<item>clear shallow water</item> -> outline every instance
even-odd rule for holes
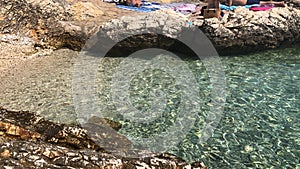
[[[178,146],[171,148],[169,152],[176,154],[189,161],[202,161],[211,168],[300,168],[300,93],[300,46],[291,48],[269,51],[246,56],[226,57],[221,58],[226,77],[226,90],[227,98],[222,118],[214,132],[213,136],[204,143],[199,144],[199,139],[202,135],[201,131],[210,106],[211,87],[207,73],[201,61],[190,59],[185,60],[198,84],[200,99],[196,101],[200,108],[196,110],[190,109],[195,115],[196,122]],[[149,118],[149,123],[143,124],[124,119],[118,112],[112,97],[111,83],[117,68],[124,58],[106,58],[101,62],[96,83],[98,101],[101,114],[123,122],[121,133],[131,138],[148,137],[155,133],[160,133],[176,123],[176,115],[182,101],[180,85],[176,84],[176,79],[163,71],[147,69],[138,73],[130,80],[129,93],[131,104],[145,116]],[[74,122],[76,117],[72,100],[72,73],[75,60],[74,52],[61,51],[45,59],[41,58],[26,63],[26,71],[16,71],[14,74],[15,80],[8,82],[7,78],[3,78],[5,83],[0,89],[3,94],[0,100],[1,106],[12,109],[30,110],[38,113],[51,120],[66,123]],[[160,113],[149,113],[153,102],[158,96],[163,98],[163,102],[154,102],[157,108],[161,106],[167,108],[155,110]],[[174,65],[178,62],[174,60],[172,64],[167,61],[166,68]],[[168,133],[176,136],[176,131]],[[117,108],[122,111],[122,106]]]
[[[300,158],[300,91],[300,49],[299,46],[293,49],[278,50],[265,52],[248,56],[228,57],[223,57],[221,62],[225,65],[225,69],[227,84],[227,99],[223,117],[214,133],[213,137],[209,139],[207,143],[202,145],[195,144],[189,139],[185,140],[180,148],[174,151],[186,158],[191,160],[200,159],[213,168],[299,168]]]
[[[208,166],[212,168],[299,168],[300,156],[300,48],[294,48],[269,51],[247,56],[225,57],[221,58],[226,76],[227,86],[227,99],[222,118],[212,137],[204,143],[199,144],[199,137],[201,137],[201,132],[209,107],[211,88],[207,74],[203,65],[200,60],[186,60],[186,62],[192,70],[199,85],[200,101],[201,108],[197,115],[197,119],[195,125],[177,147],[171,149],[169,152],[176,154],[189,161],[202,161]],[[130,137],[144,137],[151,138],[152,134],[164,131],[165,127],[172,126],[176,120],[175,116],[178,106],[181,102],[179,92],[173,80],[163,74],[157,75],[158,72],[148,70],[141,73],[132,79],[131,87],[132,89],[132,103],[140,110],[149,108],[149,92],[153,87],[153,83],[162,84],[167,84],[164,89],[169,97],[167,103],[167,108],[163,117],[153,123],[149,122],[143,124],[123,121],[124,127],[121,132]],[[102,107],[102,112],[110,112],[106,116],[110,116],[117,114],[116,109],[112,103],[109,89],[110,85],[100,84],[100,100],[108,107]],[[98,78],[108,82],[116,71],[114,70],[102,72],[103,77]],[[116,59],[116,63],[120,63],[122,59]],[[174,137],[175,133],[167,133]]]

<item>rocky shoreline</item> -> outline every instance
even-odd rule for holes
[[[296,0],[286,1],[287,7],[279,7],[266,11],[254,12],[242,7],[237,8],[233,11],[225,11],[221,21],[215,18],[209,19],[204,19],[200,17],[183,15],[168,11],[151,12],[147,14],[124,10],[115,8],[113,4],[106,3],[95,0],[82,1],[78,0],[59,1],[53,0],[48,0],[39,2],[39,0],[3,0],[0,4],[1,9],[0,18],[0,37],[2,42],[30,45],[36,47],[57,49],[65,47],[75,50],[81,50],[87,39],[91,37],[94,33],[102,29],[104,23],[113,19],[117,20],[119,26],[111,29],[120,29],[123,31],[116,31],[117,35],[128,32],[138,30],[142,24],[144,29],[148,29],[150,34],[153,26],[160,27],[171,30],[179,31],[189,23],[190,23],[202,30],[211,41],[220,54],[227,54],[233,51],[237,53],[267,49],[279,47],[283,45],[299,42],[300,36],[300,12],[299,8],[300,1]],[[130,48],[135,39],[131,39],[126,45]],[[127,22],[133,20],[138,21],[139,25],[135,25]],[[155,24],[150,20],[154,18],[159,18]],[[167,22],[162,15],[167,15],[169,18]],[[162,38],[160,42],[168,41],[168,39]],[[178,22],[178,20],[184,20],[187,22]],[[150,37],[143,37],[144,40]],[[126,25],[131,24],[130,28]],[[140,47],[145,44],[139,44]],[[120,16],[127,16],[125,18]]]
[[[299,9],[289,7],[283,8],[274,8],[269,11],[261,12],[254,12],[242,7],[238,7],[234,12],[225,13],[221,21],[215,19],[205,20],[201,28],[206,34],[213,42],[215,46],[218,51],[224,51],[224,53],[242,53],[260,50],[277,48],[282,46],[299,42],[300,34],[300,23],[299,21],[300,17],[300,13]]]
[[[222,20],[214,18],[210,19],[180,14],[168,10],[144,14],[115,8],[114,5],[97,0],[43,0],[1,0],[0,5],[0,59],[1,73],[8,70],[24,60],[45,55],[53,50],[64,48],[79,51],[85,46],[90,47],[97,44],[97,40],[91,44],[85,44],[94,33],[99,32],[102,37],[118,42],[111,54],[115,56],[147,47],[156,47],[178,52],[185,52],[186,48],[177,48],[181,44],[174,40],[181,31],[192,29],[200,29],[212,42],[219,54],[223,55],[270,49],[299,42],[300,36],[300,0],[287,0],[288,7],[282,8],[276,8],[262,12],[254,12],[241,7],[233,11],[225,11]],[[9,111],[0,107],[0,162],[5,168],[19,167],[34,168],[38,167],[63,168],[76,168],[80,167],[87,168],[136,168],[140,167],[169,168],[207,168],[201,163],[189,164],[171,154],[153,154],[146,158],[123,158],[104,151],[101,142],[108,138],[97,138],[101,143],[96,143],[86,132],[82,127],[72,125],[57,124],[46,120],[35,114],[28,112]],[[147,35],[135,36],[119,43],[120,39],[138,31],[149,31]],[[126,138],[122,143],[121,149],[128,146]],[[162,32],[165,36],[159,36],[152,32]],[[92,127],[99,127],[99,124],[91,123]],[[109,133],[114,132],[109,129]]]
[[[128,146],[125,140],[121,138],[118,134],[111,131],[113,128],[117,130],[120,126],[109,120],[96,118],[91,120],[86,125],[92,128],[96,128],[99,135],[96,133],[90,133],[84,128],[74,125],[69,125],[57,124],[46,120],[41,117],[26,111],[10,111],[0,108],[0,157],[1,167],[6,168],[37,168],[114,168],[123,169],[134,168],[184,168],[205,169],[204,164],[199,162],[189,164],[179,158],[169,154],[148,153],[145,157],[145,154],[138,157],[129,157],[112,154],[113,149],[109,151],[98,145],[114,144],[115,150],[120,150],[119,144]],[[112,142],[107,143],[107,140],[115,140]]]
[[[62,1],[50,0],[40,2],[37,0],[3,0],[0,4],[1,9],[0,20],[0,33],[1,41],[11,43],[23,45],[28,45],[36,47],[57,49],[65,47],[75,50],[81,50],[87,39],[96,32],[102,29],[102,25],[109,20],[117,19],[119,26],[114,29],[122,28],[123,32],[129,32],[138,30],[141,25],[145,25],[144,28],[149,30],[153,29],[153,25],[147,23],[155,18],[159,18],[154,26],[158,27],[162,26],[170,30],[175,29],[175,32],[180,33],[181,27],[185,27],[190,22],[204,32],[207,37],[211,40],[217,50],[221,54],[240,53],[249,51],[276,48],[287,44],[291,44],[299,42],[300,34],[300,19],[299,0],[287,1],[288,7],[284,7],[274,8],[268,11],[254,12],[242,7],[237,8],[233,11],[225,11],[221,21],[215,18],[209,19],[204,19],[200,17],[188,16],[178,14],[167,11],[152,12],[149,14],[139,13],[115,8],[113,4],[105,3],[94,0],[85,1],[75,0]],[[130,18],[140,24],[132,24],[129,28],[127,23]],[[170,16],[167,22],[161,15],[165,15]],[[128,48],[133,47],[131,43],[126,43]],[[162,43],[167,40],[163,38],[159,40]],[[124,19],[120,16],[129,16]],[[186,22],[179,21],[184,19]]]

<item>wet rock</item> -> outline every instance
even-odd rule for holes
[[[10,123],[4,122],[0,122],[0,131],[1,129],[3,133],[2,135],[6,134],[15,137],[19,137],[20,139],[24,139],[29,140],[27,139],[35,140],[40,138],[41,136],[40,134],[36,132],[32,132],[30,131],[15,125]]]
[[[0,136],[2,140],[0,144],[0,162],[2,167],[7,168],[66,168],[120,168],[195,168],[202,169],[206,168],[203,163],[196,162],[198,163],[189,164],[179,158],[169,154],[158,154],[149,152],[146,157],[143,152],[139,152],[140,156],[132,157],[121,156],[117,154],[105,151],[89,137],[94,133],[88,133],[88,130],[94,130],[98,131],[91,137],[96,137],[97,140],[110,144],[114,144],[116,151],[120,148],[118,144],[110,143],[111,132],[113,132],[111,127],[106,125],[107,124],[105,119],[99,120],[92,119],[88,125],[91,128],[81,128],[81,126],[57,124],[47,121],[40,117],[32,113],[24,111],[19,112],[15,111],[10,111],[0,108],[0,116],[1,130],[2,134]],[[12,132],[8,130],[11,126],[25,132]],[[114,133],[115,139],[122,140],[118,134]],[[33,137],[36,139],[32,139],[32,132],[40,136],[38,137]],[[53,132],[46,132],[49,130],[56,130]],[[31,133],[31,137],[28,137],[28,133]],[[26,137],[21,137],[25,133]],[[94,121],[97,123],[92,123]],[[104,123],[99,123],[99,121]]]
[[[96,116],[92,116],[92,117],[88,119],[88,123],[91,123],[96,124],[101,126],[106,125],[104,126],[109,126],[115,130],[118,131],[120,128],[121,130],[122,124],[119,123],[106,118],[100,118]]]
[[[41,117],[29,112],[23,111],[19,112],[15,111],[8,111],[4,109],[0,108],[0,131],[3,131],[2,138],[9,140],[42,140],[48,142],[54,143],[61,146],[70,147],[80,149],[84,148],[88,148],[96,150],[100,148],[89,138],[85,130],[76,125],[70,126],[62,124],[56,124],[46,120]]]

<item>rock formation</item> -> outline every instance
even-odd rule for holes
[[[91,128],[96,128],[102,133],[106,133],[101,136],[88,133],[90,131],[75,125],[70,125],[56,124],[46,120],[41,117],[29,112],[24,111],[18,112],[14,111],[10,111],[0,108],[0,161],[1,167],[8,168],[20,167],[21,168],[96,168],[156,168],[195,168],[202,169],[206,168],[203,164],[198,162],[189,164],[178,158],[172,155],[168,154],[149,153],[143,156],[133,158],[129,157],[124,157],[108,152],[93,140],[89,136],[98,137],[99,142],[106,142],[102,145],[111,144],[113,142],[108,143],[107,139],[113,135],[118,138],[113,139],[118,141],[114,144],[114,148],[119,149],[118,144],[127,145],[126,140],[112,133],[106,125],[109,124],[116,129],[120,127],[111,121],[103,119],[92,118],[89,124]]]
[[[45,48],[51,48],[58,49],[56,48],[66,47],[77,50],[80,50],[89,36],[96,32],[102,23],[113,18],[118,17],[118,9],[112,10],[114,4],[109,4],[94,0],[85,1],[73,0],[64,1],[56,0],[4,0],[0,2],[0,37],[2,41],[18,44],[27,44]],[[123,11],[124,14],[131,12],[129,11]]]
[[[113,29],[110,33],[121,34],[130,31],[135,31],[141,28],[150,30],[154,27],[163,27],[167,30],[176,32],[180,29],[193,21],[193,25],[199,27],[209,38],[221,54],[230,51],[244,52],[253,50],[274,48],[286,44],[298,42],[300,35],[300,23],[299,0],[287,0],[289,7],[281,8],[274,8],[268,11],[258,12],[254,12],[241,7],[232,12],[224,12],[224,17],[220,20],[214,18],[210,19],[197,19],[164,11],[154,12],[146,14],[123,10],[115,8],[113,4],[109,4],[94,0],[83,1],[77,0],[60,1],[54,0],[38,1],[40,0],[4,0],[0,2],[0,31],[2,41],[18,43],[24,43],[45,48],[55,48],[67,47],[76,50],[81,50],[88,38],[96,32],[106,27],[101,27],[105,22],[114,18],[118,18],[118,26]],[[139,40],[149,39],[149,37],[138,37],[138,39],[133,38],[126,42],[127,48],[134,47],[132,43]],[[172,45],[168,38],[163,38],[158,42]],[[161,15],[168,14],[168,21]],[[120,18],[124,15],[132,15],[124,18]],[[153,22],[153,18],[160,18]],[[123,36],[121,35],[114,35],[110,34],[110,36]],[[144,46],[141,42],[138,46]],[[134,23],[128,23],[134,21]]]
[[[224,15],[221,20],[215,18],[207,19],[182,15],[168,10],[149,13],[140,13],[118,9],[111,4],[106,3],[96,0],[0,0],[0,41],[14,45],[27,46],[26,51],[28,55],[32,54],[31,48],[45,48],[56,49],[66,47],[75,50],[81,50],[84,46],[91,49],[98,44],[100,40],[116,43],[110,51],[112,56],[127,54],[136,50],[151,47],[162,48],[178,52],[187,52],[189,47],[183,47],[176,39],[184,31],[191,29],[200,29],[212,42],[220,54],[228,54],[233,51],[239,53],[262,49],[276,48],[286,44],[299,42],[300,36],[300,0],[287,0],[288,7],[282,8],[274,8],[268,11],[256,12],[240,7],[233,11],[224,11]],[[55,124],[29,112],[18,112],[10,111],[0,108],[0,164],[5,168],[17,167],[24,168],[126,168],[206,168],[202,163],[189,164],[172,155],[147,152],[149,156],[143,157],[143,152],[136,152],[128,148],[131,144],[129,140],[116,132],[120,125],[106,119],[92,118],[84,127],[73,125]],[[140,158],[125,158],[119,153],[141,153]],[[137,32],[145,32],[125,39],[121,39]],[[94,40],[86,41],[93,35],[98,32]],[[94,130],[101,131],[102,135],[97,134]],[[162,35],[156,34],[161,31]]]
[[[289,7],[285,8],[274,8],[268,11],[260,12],[254,12],[242,7],[240,7],[231,12],[226,12],[223,17],[221,21],[214,19],[210,19],[204,20],[203,24],[199,28],[204,31],[207,36],[211,39],[218,51],[230,52],[231,51],[246,52],[263,49],[267,49],[279,47],[283,45],[292,43],[299,42],[300,36],[300,21],[299,23],[300,15],[300,10],[293,8]]]

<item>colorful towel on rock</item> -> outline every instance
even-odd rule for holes
[[[103,0],[103,2],[112,3],[118,3],[120,1],[118,0]]]
[[[122,5],[116,5],[117,9],[118,8],[135,11],[142,12],[150,12],[162,9],[171,9],[177,12],[183,13],[184,14],[188,14],[197,10],[197,5],[193,4],[176,3],[166,4],[162,4],[154,2],[143,1],[142,3],[143,3],[141,7],[137,7]]]
[[[263,11],[268,10],[274,8],[274,5],[272,4],[251,4],[253,5],[249,5],[241,6],[247,8],[250,10],[255,11]],[[220,9],[223,10],[233,10],[239,7],[242,7],[240,6],[229,6],[221,4],[220,5]]]
[[[141,12],[150,12],[155,11],[161,9],[161,5],[159,3],[151,2],[141,2],[143,3],[141,7],[128,6],[126,5],[117,4],[116,7],[119,8],[127,10],[129,10]]]
[[[192,4],[176,3],[172,3],[168,4],[163,4],[162,6],[167,9],[171,9],[177,12],[184,13],[182,14],[187,14],[193,12],[195,12],[197,10],[197,6],[196,4]]]
[[[269,10],[275,7],[274,4],[262,4],[259,6],[255,6],[250,8],[250,10],[255,11],[264,11]]]
[[[242,6],[228,6],[223,4],[220,4],[220,9],[223,10],[232,10],[232,11],[237,8],[240,7]],[[249,8],[248,9],[252,7],[256,7],[261,5],[258,4],[254,4],[250,5],[246,5],[241,7]]]

